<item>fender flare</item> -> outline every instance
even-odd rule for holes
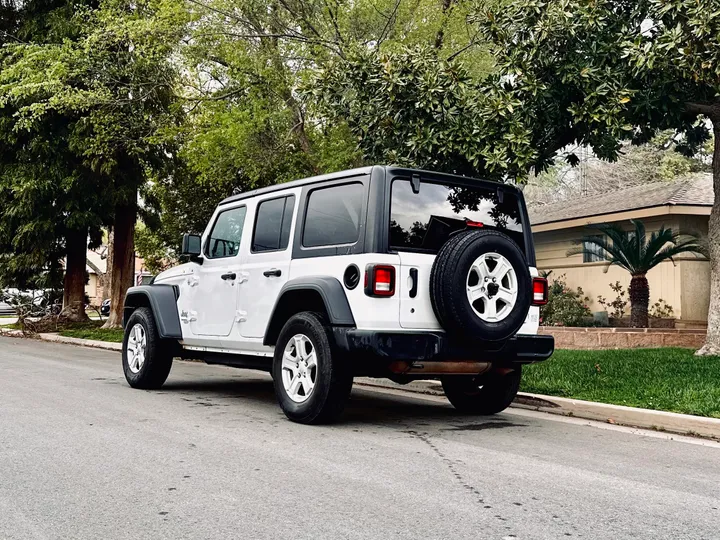
[[[279,313],[283,300],[287,293],[295,291],[313,291],[318,293],[324,303],[328,317],[328,321],[331,325],[352,327],[356,325],[344,288],[337,278],[330,276],[313,276],[293,279],[285,283],[281,289],[271,313],[264,337],[264,344],[273,343],[273,334],[279,333],[280,328],[276,328],[277,324],[276,318]]]
[[[129,318],[135,309],[139,307],[148,307],[152,310],[157,326],[160,339],[182,339],[182,333],[177,304],[177,287],[170,285],[157,284],[133,287],[128,290],[125,299],[123,317],[123,327],[125,327]]]

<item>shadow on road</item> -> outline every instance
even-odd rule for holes
[[[336,426],[355,427],[371,424],[407,428],[427,426],[438,427],[445,431],[477,431],[489,429],[522,428],[524,424],[513,421],[506,416],[486,417],[464,415],[458,412],[448,404],[415,399],[410,396],[374,392],[366,388],[356,386],[346,409]],[[194,381],[168,381],[158,393],[180,394],[185,401],[205,406],[213,406],[217,405],[239,407],[243,407],[243,400],[251,400],[253,404],[275,409],[279,408],[275,397],[272,381],[267,377],[261,376],[249,377],[240,376],[229,379],[210,379]]]

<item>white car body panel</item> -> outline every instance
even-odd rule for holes
[[[355,254],[292,259],[293,245],[302,188],[293,188],[245,199],[218,207],[202,236],[203,247],[219,213],[242,206],[248,207],[238,256],[220,259],[204,259],[203,264],[189,262],[167,270],[156,277],[155,283],[176,285],[179,289],[178,307],[183,338],[181,343],[187,350],[262,356],[271,356],[274,348],[263,345],[263,338],[280,291],[288,280],[316,276],[332,276],[341,282],[348,265],[357,264],[361,274],[360,284],[353,289],[344,289],[358,330],[430,332],[443,332],[435,316],[430,299],[429,279],[435,255],[412,252]],[[295,194],[295,205],[289,245],[286,250],[256,253],[250,251],[257,206],[261,201]],[[368,297],[364,290],[365,269],[368,264],[393,265],[396,269],[396,292],[392,297]],[[532,306],[518,334],[533,335],[539,332],[539,307]],[[410,268],[418,269],[419,284],[416,298],[410,298]],[[263,272],[273,269],[280,270],[281,276],[266,277]],[[235,272],[236,280],[223,280],[221,275]],[[538,276],[537,268],[530,267],[531,276]]]

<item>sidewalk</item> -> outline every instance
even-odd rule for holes
[[[549,396],[524,393],[519,393],[512,407],[539,411],[547,413],[640,428],[650,429],[685,435],[691,435],[720,440],[720,419],[674,413]],[[388,380],[357,377],[354,384],[367,388],[382,388],[417,394],[444,396],[440,381],[416,381],[403,386]],[[119,352],[122,348],[120,343],[87,340],[65,337],[54,334],[38,334],[38,338],[45,341],[95,348]],[[21,331],[0,329],[0,335],[23,337]]]

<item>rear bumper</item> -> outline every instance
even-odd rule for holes
[[[336,345],[359,360],[402,361],[490,362],[496,367],[510,367],[544,361],[554,353],[554,340],[553,336],[517,335],[504,342],[490,342],[450,339],[443,333],[425,332],[421,333],[370,331],[336,327],[334,330]]]

